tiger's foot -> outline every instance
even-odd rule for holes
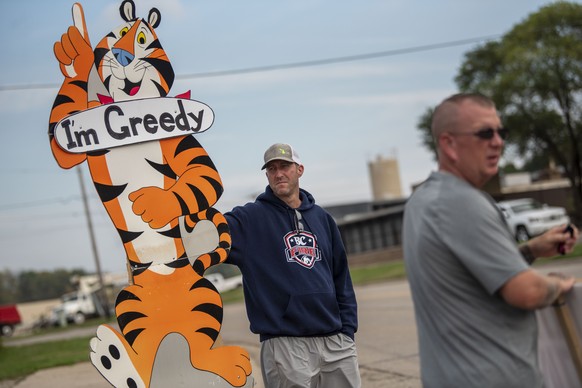
[[[146,388],[147,386],[142,379],[133,364],[122,339],[118,333],[110,325],[100,325],[97,330],[96,336],[90,340],[90,346],[91,350],[90,354],[91,362],[107,381],[115,387],[127,387]]]
[[[233,388],[233,385],[222,376],[224,373],[216,373],[198,365],[197,367],[193,365],[190,356],[190,346],[183,335],[175,332],[169,334],[163,339],[156,355],[149,388],[187,387],[190,388]],[[252,375],[247,376],[245,385],[236,388],[252,388],[254,385],[254,377]],[[202,351],[199,347],[200,358],[210,354],[208,349]]]
[[[223,346],[215,348],[203,353],[196,351],[191,351],[191,360],[193,365],[198,368],[212,372],[220,376],[230,384],[235,387],[241,387],[245,385],[247,381],[247,377],[251,375],[252,369],[249,353],[244,348],[236,346]]]

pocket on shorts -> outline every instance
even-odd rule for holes
[[[355,343],[355,342],[351,337],[344,333],[339,333],[338,335],[346,342],[351,346],[351,345]]]

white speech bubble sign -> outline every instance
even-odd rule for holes
[[[200,133],[210,128],[214,120],[214,113],[209,106],[198,101],[180,98],[166,97],[133,100],[103,105],[73,114],[58,122],[54,130],[54,134],[57,144],[64,150],[71,153],[84,153],[144,142]]]

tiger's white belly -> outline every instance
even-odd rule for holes
[[[110,175],[113,185],[122,185],[127,183],[127,187],[118,199],[128,231],[143,233],[131,242],[141,262],[145,263],[150,262],[160,264],[175,260],[177,255],[174,239],[157,233],[171,228],[169,224],[159,229],[153,229],[131,210],[133,202],[128,199],[129,194],[143,187],[164,187],[164,176],[149,165],[146,159],[159,164],[163,164],[163,157],[159,142],[153,141],[111,149],[106,158]]]

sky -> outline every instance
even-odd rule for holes
[[[417,123],[423,113],[457,90],[454,79],[466,53],[491,39],[496,39],[551,1],[535,0],[382,0],[348,1],[341,0],[245,1],[135,0],[137,17],[146,17],[152,6],[159,9],[163,18],[156,32],[177,74],[170,96],[191,90],[191,98],[209,105],[216,117],[211,129],[197,135],[221,174],[225,192],[215,207],[223,212],[252,200],[268,185],[262,168],[264,151],[274,142],[292,143],[306,167],[301,183],[322,206],[372,200],[368,163],[379,156],[398,158],[403,196],[409,196],[411,186],[425,179],[437,167],[430,152],[422,145]],[[124,272],[126,259],[118,236],[98,199],[85,165],[68,170],[59,168],[50,151],[47,133],[50,110],[63,78],[53,53],[53,45],[72,23],[72,0],[0,0],[0,32],[3,48],[0,76],[0,253],[0,270],[20,271],[82,268],[93,273],[97,259],[104,272]],[[81,0],[92,45],[122,22],[119,12],[120,1]],[[79,170],[83,177],[96,244],[95,257],[82,201]]]

